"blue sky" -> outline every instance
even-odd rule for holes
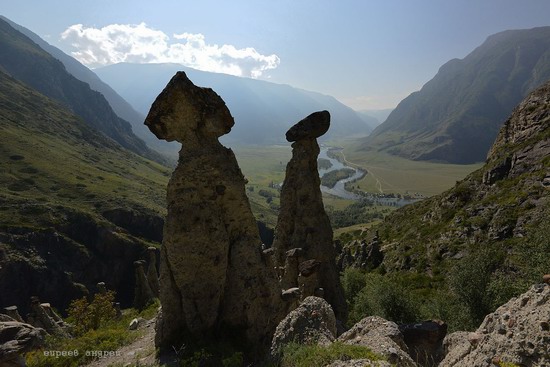
[[[159,0],[11,0],[0,5],[0,14],[30,29],[67,53],[72,53],[93,68],[118,61],[147,62],[179,62],[205,70],[224,72],[282,83],[331,95],[356,109],[372,109],[391,108],[434,76],[441,65],[453,58],[463,58],[490,35],[504,30],[550,26],[550,0],[540,0],[275,0],[191,1]]]

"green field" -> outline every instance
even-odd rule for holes
[[[482,166],[482,163],[466,165],[461,165],[409,160],[385,153],[370,151],[361,151],[357,149],[358,145],[354,140],[333,142],[344,147],[342,155],[348,165],[364,168],[369,172],[365,177],[354,184],[355,187],[367,192],[380,193],[418,194],[424,196],[431,196],[442,192],[452,187],[455,183]]]

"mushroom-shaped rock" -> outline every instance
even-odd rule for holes
[[[154,295],[149,285],[144,269],[145,261],[139,260],[134,262],[135,272],[135,288],[134,299],[133,303],[134,307],[138,309],[142,309],[153,303],[154,299]]]
[[[274,254],[273,260],[276,268],[284,268],[287,259],[293,259],[287,253],[293,254],[293,249],[300,248],[298,259],[302,263],[298,282],[288,280],[294,273],[286,274],[282,277],[284,288],[298,284],[302,291],[302,297],[312,296],[317,288],[324,288],[324,297],[332,307],[338,320],[345,322],[347,318],[347,307],[336,264],[336,253],[333,243],[333,234],[329,218],[325,211],[323,203],[317,161],[320,150],[316,138],[322,135],[328,130],[330,123],[330,115],[327,110],[313,113],[290,128],[286,135],[288,141],[295,141],[292,145],[292,157],[286,168],[286,174],[280,197],[280,209],[273,242]],[[294,271],[294,267],[288,270]]]
[[[163,313],[157,322],[156,344],[162,349],[171,349],[172,345],[186,343],[185,337],[191,335],[196,340],[211,340],[239,334],[256,347],[260,345],[268,346],[277,323],[283,316],[283,302],[276,274],[268,256],[263,255],[258,227],[245,192],[245,180],[232,151],[219,143],[218,137],[229,132],[234,122],[224,101],[211,89],[195,86],[183,72],[178,72],[154,102],[145,123],[157,137],[167,140],[176,140],[182,143],[177,166],[169,182],[167,190],[167,212],[160,255],[160,298]]]
[[[145,122],[149,129],[160,139],[171,141],[175,140],[182,143],[195,142],[201,138],[213,137],[217,138],[229,132],[234,124],[234,120],[221,97],[209,88],[197,87],[190,81],[184,72],[178,72],[171,80],[152,105]]]
[[[287,131],[286,136],[287,141],[293,142],[305,139],[315,139],[325,134],[328,130],[330,126],[330,113],[326,110],[312,113],[308,116],[294,125]]]

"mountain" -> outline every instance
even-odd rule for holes
[[[515,30],[502,32],[491,36],[480,46],[462,60],[454,59],[442,66],[436,76],[422,87],[420,91],[413,93],[401,102],[382,125],[376,128],[369,137],[364,140],[362,149],[367,150],[374,149],[416,160],[430,160],[464,164],[483,161],[502,124],[513,109],[530,91],[550,79],[550,27],[541,27],[528,30]]]
[[[157,153],[149,149],[143,141],[133,134],[130,123],[118,117],[102,94],[91,89],[89,85],[77,79],[66,70],[63,64],[48,53],[30,39],[12,27],[5,21],[0,19],[0,65],[3,71],[47,96],[60,102],[95,128],[114,140],[122,146],[146,157],[162,162],[165,160]]]
[[[432,313],[428,317],[436,316],[454,325],[476,327],[485,315],[510,298],[524,292],[529,285],[539,281],[550,268],[550,223],[548,219],[550,215],[550,81],[530,94],[522,101],[502,127],[489,153],[486,164],[444,193],[402,208],[387,216],[381,224],[375,228],[379,237],[379,246],[383,253],[383,261],[378,270],[404,283],[408,289],[417,291],[429,305]]]
[[[109,103],[116,114],[124,120],[131,122],[132,126],[143,125],[145,116],[137,112],[132,106],[113,90],[110,86],[105,83],[92,71],[75,59],[62,51],[46,42],[36,34],[24,27],[13,22],[7,18],[0,16],[0,19],[5,21],[15,29],[26,36],[55,58],[62,62],[68,72],[78,79],[89,84],[90,88],[101,93]]]
[[[356,134],[367,134],[370,130],[357,113],[332,97],[283,85],[252,79],[195,70],[178,64],[134,64],[122,63],[93,70],[99,77],[110,85],[141,113],[147,114],[151,104],[174,74],[182,69],[196,85],[210,87],[223,98],[235,119],[236,124],[231,133],[223,139],[227,142],[250,144],[263,144],[285,142],[284,135],[287,129],[312,112],[325,109],[330,111],[332,118],[328,138]],[[157,139],[149,133],[142,138]]]
[[[149,245],[158,245],[161,240],[165,207],[165,189],[170,173],[167,168],[123,148],[113,140],[91,127],[66,107],[0,71],[0,154],[3,158],[0,162],[0,306],[18,305],[23,314],[28,310],[30,296],[38,296],[61,311],[65,310],[70,301],[95,290],[96,282],[104,281],[109,289],[116,290],[118,299],[123,305],[130,306],[133,296],[134,272],[133,261],[143,258]]]
[[[356,112],[363,118],[366,118],[369,124],[373,129],[385,121],[390,114],[394,109],[379,109],[375,110],[360,110]]]

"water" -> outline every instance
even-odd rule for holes
[[[365,171],[344,164],[336,159],[330,157],[326,154],[332,147],[321,147],[319,158],[323,158],[329,160],[333,165],[327,169],[319,169],[319,173],[320,177],[329,172],[340,169],[347,168],[354,170],[355,173],[350,177],[345,179],[339,180],[333,188],[329,188],[321,185],[321,191],[344,199],[357,200],[365,197],[356,194],[345,189],[345,184],[351,181],[361,178],[365,173]],[[414,202],[419,200],[413,199],[396,198],[377,194],[369,194],[366,198],[371,200],[380,205],[396,206],[400,207]]]
[[[341,198],[355,200],[359,200],[361,196],[346,190],[344,185],[348,182],[361,178],[365,173],[364,171],[348,166],[337,160],[328,156],[327,153],[330,147],[322,147],[318,158],[323,158],[329,160],[332,164],[331,168],[325,169],[319,169],[319,173],[320,177],[329,172],[345,168],[354,169],[354,174],[348,178],[337,181],[337,182],[333,188],[329,188],[325,186],[321,186],[321,191]]]

